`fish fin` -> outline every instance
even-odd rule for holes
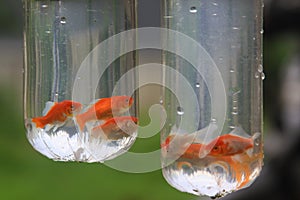
[[[80,114],[75,117],[76,119],[77,124],[81,132],[82,131],[83,131],[85,126],[85,122],[86,123],[83,116],[81,115],[83,114]]]
[[[51,109],[56,103],[57,105],[57,102],[47,101],[45,105],[45,107],[43,111],[42,110],[42,115],[45,116]]]
[[[241,137],[250,138],[250,136],[241,126],[237,126],[229,133],[232,135],[238,136]]]
[[[32,118],[32,122],[34,122],[37,128],[44,128],[45,127],[45,123],[43,122],[43,118],[39,117],[35,117],[37,118]]]

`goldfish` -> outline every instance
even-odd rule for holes
[[[123,113],[129,110],[133,102],[133,98],[132,98],[128,96],[112,96],[114,97],[107,98],[103,98],[99,100],[89,108],[86,112],[79,114],[76,116],[76,120],[81,131],[84,129],[86,122],[90,121],[101,120],[106,120],[115,116],[119,116]]]
[[[91,135],[94,137],[98,137],[102,135],[103,135],[108,139],[112,139],[114,140],[122,138],[122,137],[130,135],[137,130],[137,125],[138,119],[134,117],[128,116],[120,116],[122,117],[118,117],[112,118],[108,120],[103,124],[93,128],[91,131]]]
[[[254,140],[257,136],[256,134],[250,138],[246,138],[235,135],[230,134],[226,134],[218,137],[209,144],[208,143],[208,148],[212,148],[208,155],[213,156],[231,156],[233,155],[242,153],[251,148],[253,148],[254,144]]]
[[[193,143],[189,144],[187,143],[188,139],[190,142],[194,141],[189,138],[185,139],[185,142],[183,142],[184,146],[180,147],[178,145],[178,141],[175,148],[179,149],[180,148],[185,148],[186,150],[182,153],[181,157],[192,159],[201,158],[207,155],[210,156],[231,156],[233,155],[242,153],[246,151],[254,146],[254,140],[258,135],[254,135],[250,138],[246,138],[231,134],[225,134],[214,139],[214,140],[207,144],[197,143]],[[165,142],[160,146],[164,148],[168,148],[170,143],[173,139],[175,135],[171,135],[166,138]],[[185,137],[189,137],[188,135]]]
[[[43,128],[47,125],[50,124],[52,125],[56,123],[61,123],[65,122],[68,117],[72,117],[74,113],[78,112],[81,110],[82,106],[80,103],[71,101],[69,100],[65,100],[61,102],[55,102],[53,106],[51,108],[46,114],[45,116],[38,117],[32,118],[32,122],[34,122],[35,123],[37,128]]]

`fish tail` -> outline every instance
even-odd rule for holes
[[[44,128],[46,124],[44,119],[40,117],[35,117],[37,118],[32,118],[32,122],[34,122],[35,123],[37,128]]]
[[[83,130],[85,126],[86,121],[84,115],[82,114],[80,114],[76,116],[76,120],[79,128],[81,132],[82,130],[83,132]]]

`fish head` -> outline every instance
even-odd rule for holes
[[[210,149],[209,155],[214,156],[220,156],[224,155],[226,150],[226,146],[227,144],[222,140],[218,137],[207,145],[207,148]]]
[[[242,153],[249,149],[253,147],[253,140],[251,139],[245,138],[238,136],[228,134],[219,137],[211,150],[210,155],[217,156],[229,156]]]
[[[79,112],[81,110],[82,106],[82,104],[81,103],[67,100],[65,101],[64,101],[62,105],[65,113],[66,113],[67,116],[71,116],[75,113]]]
[[[112,109],[118,112],[118,113],[121,112],[121,113],[125,112],[132,106],[133,102],[133,98],[129,96],[115,96],[111,98],[111,105]]]

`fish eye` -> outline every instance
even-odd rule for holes
[[[218,146],[214,146],[213,149],[215,151],[216,151],[220,148]]]

